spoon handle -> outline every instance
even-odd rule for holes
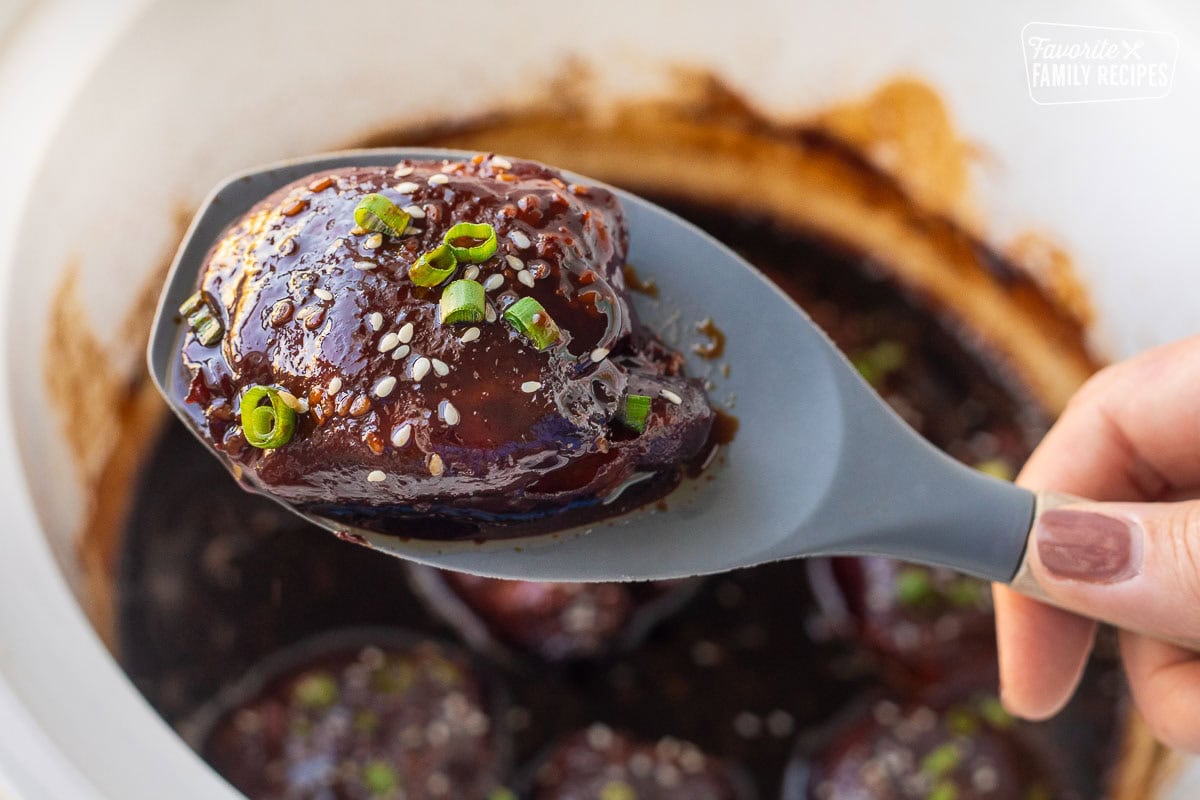
[[[1010,588],[1022,594],[1050,605],[1110,624],[1117,624],[1098,616],[1085,606],[1073,607],[1072,603],[1049,597],[1040,583],[1031,564],[1033,547],[1027,545],[1020,567],[1010,583]],[[1031,537],[1039,519],[1046,511],[1084,501],[1080,498],[1065,494],[1049,492],[1038,492],[1036,496],[1034,516],[1030,531]],[[1145,629],[1121,624],[1117,626],[1163,641],[1169,642],[1185,649],[1200,652],[1200,640],[1181,637],[1167,636]]]

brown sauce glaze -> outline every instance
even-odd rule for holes
[[[249,486],[336,521],[397,535],[443,539],[513,536],[544,532],[619,513],[668,493],[703,447],[713,416],[700,381],[682,375],[682,359],[637,322],[622,272],[628,236],[617,197],[605,189],[568,184],[540,164],[479,156],[460,162],[402,162],[394,168],[347,168],[307,177],[264,199],[226,232],[210,252],[199,286],[220,314],[226,334],[214,347],[190,331],[182,344],[184,378],[177,383],[197,429],[239,467]],[[453,225],[461,222],[490,224],[498,242],[495,253],[474,266],[465,262],[438,287],[417,286],[408,273],[417,258],[439,246]],[[250,446],[237,407],[252,386],[278,387],[297,399],[297,428],[288,442],[268,450]],[[482,284],[489,317],[477,323],[442,324],[437,309],[446,281],[465,278]],[[371,193],[380,193],[414,217],[401,235],[379,235],[356,226],[355,207]],[[525,297],[535,299],[563,333],[556,343],[539,348],[503,319],[506,309]],[[644,431],[631,431],[618,420],[622,399],[632,393],[654,398]],[[608,503],[636,473],[652,476]],[[480,241],[461,237],[451,244],[468,247]]]
[[[703,358],[713,360],[720,358],[724,353],[726,338],[725,333],[715,324],[711,318],[706,318],[695,325],[698,333],[708,338],[708,342],[693,346],[694,351]]]

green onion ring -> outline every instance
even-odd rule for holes
[[[485,313],[485,293],[482,285],[474,280],[461,279],[452,282],[444,290],[439,303],[439,315],[442,324],[475,323],[483,321]]]
[[[498,245],[496,232],[492,225],[485,223],[477,223],[461,222],[452,226],[443,237],[443,242],[450,247],[459,262],[481,264],[496,253]],[[471,240],[478,243],[470,246],[461,246],[455,243],[463,239]]]
[[[356,224],[363,229],[396,237],[401,236],[407,228],[411,217],[386,196],[376,193],[364,195],[355,209],[354,216]]]
[[[412,281],[419,286],[432,287],[440,284],[453,275],[457,267],[457,260],[451,248],[444,244],[419,256],[417,260],[409,269],[409,276]]]
[[[639,433],[644,432],[651,405],[651,397],[643,395],[630,394],[625,396],[618,414],[618,420],[627,427]]]
[[[223,324],[218,316],[214,311],[205,292],[197,291],[184,302],[179,308],[179,313],[186,318],[188,325],[195,333],[199,342],[205,346],[215,345],[221,338],[224,332]]]
[[[295,431],[296,417],[295,411],[285,404],[278,388],[256,385],[245,390],[240,406],[241,418],[244,436],[249,445],[262,449],[274,449],[282,446],[292,439]],[[269,405],[262,405],[263,400],[269,400]]]
[[[513,303],[503,314],[504,319],[520,333],[532,342],[538,350],[543,350],[559,341],[561,337],[559,328],[546,310],[536,299],[526,296]]]

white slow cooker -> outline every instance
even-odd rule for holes
[[[115,442],[104,412],[142,368],[141,340],[126,335],[128,320],[178,241],[178,220],[224,175],[252,164],[339,146],[386,127],[516,107],[572,75],[589,74],[585,90],[598,103],[662,93],[678,67],[709,70],[771,117],[802,118],[904,74],[935,86],[959,130],[978,154],[971,171],[972,227],[1000,250],[1031,230],[1069,252],[1096,311],[1092,342],[1104,356],[1119,357],[1197,331],[1200,238],[1200,157],[1200,10],[1184,2],[918,3],[664,0],[569,4],[550,0],[326,3],[295,0],[187,2],[9,0],[0,13],[0,207],[0,511],[6,531],[0,557],[0,798],[233,798],[238,796],[176,737],[132,687],[89,624],[77,544],[90,510],[96,472]],[[1146,58],[1172,61],[1169,85],[1141,94],[1125,90],[1041,93],[1030,71],[1029,23],[1095,26],[1078,36],[1118,36],[1107,28],[1140,31]],[[97,342],[95,383],[56,381],[55,359],[80,357],[75,340],[55,335],[66,285]],[[1200,796],[1200,773],[1193,769],[1172,791],[1179,798]],[[69,432],[61,420],[64,406],[74,410]]]

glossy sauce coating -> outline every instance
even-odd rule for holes
[[[206,347],[191,333],[183,344],[183,369],[197,427],[242,470],[248,484],[325,516],[402,535],[454,538],[525,534],[616,513],[666,494],[703,449],[713,416],[700,383],[680,375],[682,361],[637,324],[622,272],[628,236],[617,198],[604,189],[569,184],[540,164],[478,157],[462,162],[402,163],[393,168],[348,168],[307,177],[267,198],[227,231],[211,252],[199,285],[222,315],[226,333],[218,347]],[[489,223],[497,233],[497,253],[479,265],[460,264],[453,279],[474,278],[487,289],[487,321],[443,326],[437,308],[445,284],[427,289],[411,282],[407,270],[419,256],[438,246],[451,226],[458,222]],[[244,389],[255,384],[280,387],[296,398],[299,419],[292,441],[274,450],[258,450],[245,442],[237,406]],[[561,343],[540,352],[502,318],[505,308],[526,295],[538,300],[564,333]],[[399,237],[362,232],[355,225],[354,208],[367,193],[381,193],[413,215],[407,230]],[[643,434],[622,428],[615,418],[627,392],[652,397],[651,414]],[[605,506],[633,481],[637,486]]]

